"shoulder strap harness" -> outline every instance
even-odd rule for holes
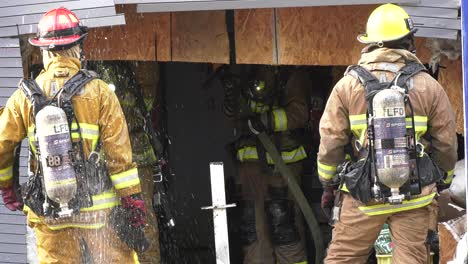
[[[403,89],[405,96],[405,103],[409,106],[411,113],[406,115],[411,119],[412,125],[411,129],[407,129],[407,135],[410,143],[409,150],[410,159],[416,159],[416,175],[414,175],[413,181],[418,181],[418,190],[415,190],[414,193],[420,193],[419,165],[418,156],[424,149],[416,142],[416,137],[414,115],[414,110],[408,95],[409,90],[408,87],[408,81],[419,72],[426,71],[426,69],[422,64],[415,62],[409,62],[397,72],[394,78],[389,82],[380,82],[373,74],[363,67],[359,65],[350,65],[346,71],[345,75],[349,74],[357,78],[364,87],[366,92],[367,110],[366,114],[368,126],[367,125],[368,146],[368,150],[373,149],[374,139],[373,124],[372,120],[369,120],[369,116],[373,113],[373,104],[372,104],[374,96],[380,91],[384,89],[388,89],[396,86],[396,89]],[[375,166],[373,151],[368,151],[372,162]],[[374,182],[377,180],[373,178]],[[350,74],[352,72],[355,74]]]
[[[78,189],[77,190],[77,199],[75,209],[92,206],[92,201],[86,177],[86,157],[84,157],[83,140],[79,123],[76,117],[73,106],[72,101],[73,96],[77,94],[86,84],[99,77],[95,72],[82,69],[64,83],[62,89],[58,91],[52,99],[47,98],[35,80],[27,79],[22,79],[19,84],[20,88],[31,103],[33,109],[32,113],[33,121],[38,112],[47,105],[54,105],[63,109],[67,117],[70,134],[75,133],[79,135],[78,141],[72,140],[72,147],[73,151],[72,155],[73,165],[77,178]],[[36,182],[36,179],[40,173],[40,162],[39,162],[33,179],[29,179],[28,184],[29,186],[29,181]],[[38,142],[36,142],[35,147],[37,152],[36,159],[40,156]],[[98,144],[93,153],[99,152],[100,144]],[[77,128],[72,128],[73,120],[77,124]],[[35,157],[30,149],[30,157]],[[44,212],[45,216],[52,212]],[[27,192],[26,197],[29,196]]]

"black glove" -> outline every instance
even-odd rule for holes
[[[324,213],[327,218],[330,218],[332,210],[333,210],[335,195],[334,196],[335,187],[333,186],[324,186],[323,192],[321,198],[321,207]]]
[[[143,201],[137,195],[122,198],[122,206],[113,207],[110,217],[110,222],[120,239],[124,242],[131,248],[140,253],[145,251],[149,248],[150,244],[145,235],[144,231],[144,227],[146,215],[145,216],[146,209]]]
[[[433,230],[428,230],[428,233],[427,237],[426,242],[429,246],[432,252],[438,253],[439,251],[439,239],[438,232]]]

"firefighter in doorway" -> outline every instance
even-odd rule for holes
[[[133,161],[137,163],[140,181],[142,184],[142,196],[148,209],[147,214],[147,224],[145,228],[145,232],[146,236],[150,242],[150,246],[148,250],[142,253],[138,253],[138,258],[140,263],[151,263],[158,264],[161,262],[160,255],[160,250],[158,224],[152,201],[155,186],[154,179],[155,168],[158,161],[157,156],[153,148],[146,130],[145,131],[146,117],[142,112],[141,107],[145,107],[147,112],[151,112],[153,108],[159,76],[158,65],[154,62],[130,62],[121,61],[117,62],[108,62],[96,63],[96,68],[104,80],[114,88],[126,119],[129,132],[133,156]],[[141,89],[141,93],[145,106],[139,106],[135,91],[137,89]]]
[[[304,243],[304,231],[302,215],[288,190],[287,184],[276,169],[270,156],[265,150],[255,135],[251,133],[248,124],[249,119],[257,129],[267,131],[276,144],[281,153],[283,159],[290,167],[299,180],[302,173],[302,160],[306,158],[306,151],[295,135],[296,130],[306,126],[308,116],[306,88],[310,87],[306,73],[302,71],[294,72],[287,82],[282,81],[278,67],[268,66],[257,66],[245,83],[229,76],[223,79],[225,90],[224,110],[226,115],[234,120],[240,137],[235,143],[234,151],[238,161],[241,200],[239,204],[241,223],[240,230],[244,256],[244,263],[308,263]]]
[[[131,247],[140,250],[146,247],[144,238],[133,236],[131,241],[126,239],[117,225],[112,225],[115,219],[110,216],[119,211],[129,221],[120,227],[135,231],[133,235],[141,233],[146,219],[145,202],[140,198],[141,188],[136,165],[132,160],[132,154],[126,122],[117,98],[107,85],[92,72],[81,69],[82,43],[87,34],[74,13],[64,8],[57,8],[46,13],[39,22],[37,36],[30,39],[30,44],[41,48],[45,68],[35,80],[23,80],[18,90],[10,97],[0,118],[0,184],[4,197],[14,180],[12,170],[14,147],[27,136],[30,144],[29,179],[22,189],[28,223],[36,231],[39,263],[136,263],[136,253]],[[14,209],[20,204],[8,202],[8,209]]]
[[[328,100],[320,125],[321,141],[318,156],[318,172],[325,189],[322,199],[322,207],[332,207],[335,193],[342,197],[335,202],[333,215],[337,216],[325,263],[365,263],[375,240],[384,223],[389,223],[393,244],[393,263],[429,263],[429,253],[425,244],[429,229],[434,228],[434,223],[429,223],[436,206],[436,183],[451,177],[457,156],[454,114],[447,96],[441,85],[428,74],[415,54],[414,37],[415,29],[408,14],[400,7],[387,3],[374,10],[367,21],[367,33],[357,36],[360,42],[367,44],[357,65],[349,67],[347,73],[335,86]],[[342,163],[345,159],[345,147],[351,143],[359,160],[355,163]],[[333,192],[338,187],[341,192]],[[337,177],[337,165],[340,172]]]

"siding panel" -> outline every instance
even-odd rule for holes
[[[26,226],[25,226],[22,224],[0,224],[0,231],[4,234],[18,234],[22,235],[26,233]],[[3,250],[2,250],[2,252],[7,252]],[[3,247],[0,247],[0,251],[2,248]],[[2,207],[4,207],[3,204]]]
[[[20,47],[19,40],[16,38],[4,38],[0,39],[0,47],[5,47],[9,48]],[[1,23],[0,25],[2,25]]]
[[[23,76],[23,69],[21,68],[16,68],[10,67],[12,68],[0,68],[0,76],[3,77],[11,77],[22,78]]]
[[[24,247],[18,247],[18,245],[16,244],[10,244],[6,243],[2,245],[0,249],[0,253],[6,253],[21,254],[25,254],[27,253],[27,249]]]
[[[2,263],[26,263],[27,259],[25,254],[4,253],[0,253],[0,258],[2,261]]]
[[[13,244],[19,244],[21,245],[26,243],[25,240],[25,235],[23,234],[2,234],[0,237],[0,243]]]
[[[5,68],[10,67],[14,68],[18,67],[22,67],[22,63],[21,58],[0,58],[0,63],[1,67]]]
[[[6,7],[0,8],[0,16],[4,17],[12,14],[19,15],[42,14],[52,9],[57,7],[57,3],[52,3],[46,2],[48,3],[17,6]],[[113,0],[81,0],[79,1],[67,1],[60,4],[62,6],[72,10],[79,9],[85,9],[102,7],[109,6],[111,7],[115,5]]]
[[[32,14],[28,15],[0,17],[0,26],[13,26],[25,24],[35,24],[39,21],[43,14]],[[111,7],[95,8],[90,9],[74,10],[75,13],[80,19],[87,18],[106,16],[111,16],[117,14],[114,6]]]
[[[58,4],[60,4],[60,2],[77,1],[79,0],[2,0],[0,3],[0,7],[6,7],[17,6],[33,4],[47,3],[51,3],[54,2]]]
[[[18,84],[21,78],[4,78],[0,77],[0,87],[7,88],[17,87]],[[11,95],[10,93],[9,97]]]
[[[23,75],[23,68],[18,35],[32,33],[36,33],[38,21],[46,11],[59,6],[63,6],[74,11],[84,24],[93,27],[99,27],[125,24],[125,19],[123,15],[116,14],[114,0],[3,0],[0,3],[0,106],[4,106],[11,95],[17,88],[18,82]],[[26,234],[25,218],[21,212],[13,213],[9,211],[1,204],[0,214],[0,263],[26,263]],[[27,181],[27,170],[28,142],[23,140],[20,158],[20,183]]]

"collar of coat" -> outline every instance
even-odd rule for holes
[[[359,60],[358,64],[367,68],[374,68],[375,64],[388,63],[392,63],[400,66],[399,68],[403,67],[407,62],[414,61],[422,64],[418,58],[411,52],[404,49],[396,49],[382,48],[370,49],[366,47],[363,51]]]
[[[44,71],[47,72],[53,73],[61,70],[62,69],[67,69],[73,74],[80,70],[81,64],[79,59],[68,57],[55,57],[50,60],[47,65],[44,65]]]

